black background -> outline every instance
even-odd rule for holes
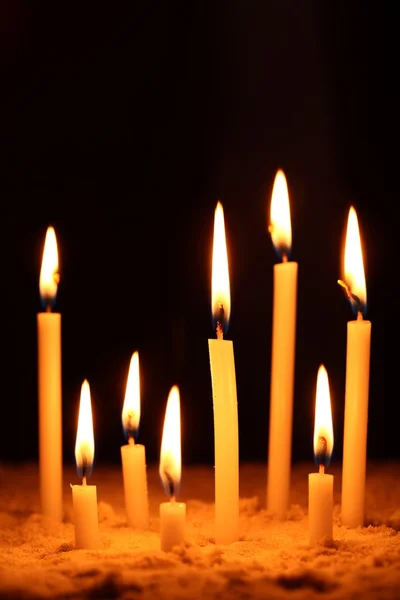
[[[312,440],[316,377],[319,364],[324,362],[330,377],[335,437],[335,459],[342,455],[345,374],[346,322],[354,316],[337,280],[341,275],[341,260],[348,209],[354,203],[361,227],[372,333],[368,454],[370,458],[399,457],[396,429],[384,398],[383,323],[387,292],[382,284],[384,240],[382,202],[383,26],[379,13],[360,2],[277,2],[140,2],[107,8],[49,4],[5,1],[0,4],[1,124],[0,140],[1,272],[1,413],[0,460],[25,460],[37,458],[36,314],[40,309],[38,282],[46,226],[54,225],[59,245],[61,281],[56,305],[63,319],[63,426],[65,462],[73,462],[80,386],[85,377],[91,383],[97,462],[119,462],[119,448],[124,442],[121,413],[130,355],[137,348],[141,354],[142,414],[139,441],[145,444],[149,463],[158,461],[165,405],[170,387],[176,382],[181,389],[183,462],[213,462],[213,417],[207,339],[213,336],[210,302],[213,215],[217,199],[223,202],[229,251],[232,309],[228,338],[234,340],[238,396],[241,459],[266,461],[268,438],[273,265],[277,260],[266,225],[275,170],[283,168],[288,179],[293,231],[292,259],[299,262],[297,341],[293,445],[293,459],[313,461]]]

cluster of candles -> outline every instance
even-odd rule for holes
[[[295,351],[298,264],[288,260],[291,249],[291,221],[287,183],[283,171],[278,170],[272,193],[269,232],[282,261],[274,266],[271,383],[266,509],[283,520],[289,508]],[[212,268],[212,311],[217,338],[209,340],[209,349],[214,415],[215,473],[215,542],[227,545],[239,539],[239,463],[237,398],[233,343],[225,339],[230,313],[230,284],[223,208],[219,201],[215,211]],[[366,305],[366,287],[360,236],[356,212],[352,206],[348,218],[344,264],[344,280],[337,281],[346,291],[358,319],[348,322],[346,375],[341,522],[350,527],[363,526],[365,486],[371,322],[363,319]],[[59,281],[57,244],[54,229],[50,227],[47,231],[40,277],[40,292],[45,311],[38,314],[39,452],[41,509],[44,515],[53,521],[60,522],[62,518],[61,369],[61,315],[53,311]],[[309,542],[316,543],[333,538],[333,476],[326,474],[333,448],[333,429],[328,374],[321,364],[317,379],[314,434],[314,454],[318,472],[309,474]],[[122,414],[123,426],[128,443],[121,447],[121,454],[127,522],[133,527],[144,529],[149,528],[149,517],[145,447],[136,443],[140,417],[140,393],[139,354],[135,352],[131,359]],[[181,475],[180,394],[176,385],[171,388],[167,403],[160,457],[160,476],[170,501],[160,504],[160,532],[161,548],[167,551],[185,539],[186,505],[175,500]],[[72,486],[76,547],[95,548],[99,545],[96,486],[87,485],[94,458],[94,437],[89,383],[85,380],[82,384],[75,453],[76,465],[83,484]]]

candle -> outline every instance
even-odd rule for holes
[[[185,541],[186,533],[186,504],[177,502],[176,498],[179,488],[181,476],[181,436],[180,413],[180,396],[178,386],[173,386],[170,391],[166,409],[161,447],[159,471],[161,479],[169,501],[160,504],[160,536],[161,550],[168,552]]]
[[[234,354],[232,341],[223,339],[224,330],[227,330],[230,312],[230,288],[223,208],[219,201],[215,209],[212,266],[212,312],[215,325],[217,339],[208,339],[213,398],[215,465],[215,540],[217,544],[229,544],[238,540],[239,536],[239,460],[238,437],[238,414]]]
[[[91,549],[97,549],[99,545],[98,510],[97,507],[97,490],[96,486],[87,484],[87,478],[91,475],[94,457],[94,439],[90,389],[88,381],[86,380],[82,384],[81,391],[79,413],[75,450],[75,454],[78,476],[82,478],[82,485],[71,485],[72,490],[75,534],[75,542],[76,548]]]
[[[338,280],[344,288],[358,319],[347,322],[347,344],[344,431],[342,482],[342,497],[341,518],[342,524],[351,527],[363,526],[364,520],[364,506],[366,467],[369,384],[371,321],[363,319],[366,307],[366,287],[360,236],[356,211],[351,206],[348,217],[344,264],[344,281]]]
[[[39,429],[39,471],[41,511],[46,518],[55,523],[61,522],[63,514],[62,501],[62,402],[61,379],[61,314],[52,312],[56,297],[59,279],[58,270],[58,256],[57,243],[54,229],[49,227],[46,234],[39,285],[41,301],[45,311],[37,314],[38,364],[38,407]]]
[[[298,264],[287,260],[291,249],[291,229],[290,210],[287,183],[284,173],[280,170],[276,174],[272,195],[270,214],[270,229],[272,241],[276,250],[282,259],[281,263],[274,265],[274,278],[271,375],[269,431],[267,493],[267,508],[279,518],[284,518],[289,504],[292,433],[296,322],[297,286]]]
[[[328,375],[325,367],[321,365],[318,372],[316,396],[314,434],[314,450],[315,462],[320,472],[309,474],[309,538],[311,545],[333,540],[333,489],[334,477],[325,473],[325,469],[329,465],[333,448],[333,429],[329,385]]]
[[[149,515],[147,481],[145,449],[144,445],[135,443],[138,433],[140,417],[140,391],[139,358],[137,350],[131,358],[122,415],[122,424],[128,444],[121,446],[121,454],[124,488],[125,505],[128,522],[132,527],[147,529],[149,525]]]

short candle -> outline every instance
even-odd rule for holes
[[[169,501],[160,504],[160,540],[161,550],[168,552],[185,541],[186,533],[186,503],[176,502],[176,496],[178,492],[181,478],[181,435],[180,412],[180,398],[179,389],[176,385],[171,388],[167,402],[160,455],[159,473]]]

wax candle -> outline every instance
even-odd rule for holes
[[[365,484],[366,472],[369,384],[371,322],[364,319],[366,307],[366,286],[360,235],[356,211],[351,207],[349,212],[345,247],[344,268],[344,281],[338,280],[345,289],[354,311],[357,315],[357,319],[348,322],[347,329],[346,377],[345,394],[344,440],[343,451],[341,523],[349,527],[355,527],[364,525]]]
[[[323,543],[333,539],[333,491],[334,477],[325,473],[325,469],[329,466],[333,448],[333,428],[328,373],[322,364],[318,370],[316,397],[314,432],[314,456],[319,472],[309,474],[309,539],[311,544]]]
[[[165,416],[161,447],[159,471],[162,482],[169,501],[160,504],[160,538],[161,550],[168,552],[185,541],[186,533],[186,503],[176,502],[176,496],[178,492],[181,478],[181,435],[180,412],[180,398],[179,389],[176,385],[171,388],[168,399]]]
[[[215,466],[215,540],[217,544],[229,544],[238,540],[239,536],[239,460],[238,437],[238,416],[236,380],[233,345],[232,340],[224,340],[223,336],[227,329],[230,315],[230,287],[223,207],[219,201],[216,207],[214,219],[214,232],[212,262],[212,311],[217,339],[208,339],[213,398]]]
[[[121,451],[125,504],[126,512],[129,525],[136,528],[147,529],[149,525],[149,515],[147,481],[145,449],[144,445],[135,443],[138,433],[140,417],[140,386],[139,363],[139,355],[136,350],[131,358],[122,415],[122,424],[128,444],[122,446]]]
[[[86,380],[82,383],[81,391],[79,413],[75,451],[75,455],[78,475],[82,480],[82,485],[71,485],[72,490],[75,537],[75,544],[76,548],[87,549],[96,549],[100,546],[99,538],[97,496],[97,489],[95,485],[88,485],[87,480],[91,473],[93,465],[94,455],[94,439],[90,389],[88,381]]]
[[[283,171],[279,170],[276,175],[272,194],[269,229],[274,246],[283,262],[274,265],[273,274],[273,307],[271,372],[267,490],[267,509],[283,519],[289,506],[292,434],[296,323],[297,287],[298,264],[288,260],[292,241],[290,211],[287,182]]]
[[[52,522],[61,522],[63,514],[62,501],[62,402],[61,379],[61,314],[52,312],[57,293],[59,279],[58,270],[58,253],[56,237],[53,227],[48,227],[46,235],[39,284],[41,300],[45,312],[37,313],[38,367],[38,409],[39,431],[39,470],[41,510],[43,515]]]

